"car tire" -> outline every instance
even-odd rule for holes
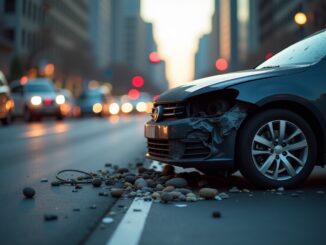
[[[7,126],[10,125],[13,121],[12,112],[10,111],[9,111],[6,116],[5,118],[1,119],[2,126],[3,125]]]
[[[237,147],[237,157],[239,169],[243,176],[257,186],[264,188],[276,188],[280,187],[293,188],[297,186],[305,180],[310,174],[316,162],[317,150],[316,138],[308,123],[300,116],[292,111],[281,109],[270,109],[252,116],[249,120],[247,120],[241,128]]]

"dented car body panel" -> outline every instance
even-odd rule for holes
[[[243,121],[252,116],[259,110],[276,103],[280,108],[289,106],[296,109],[296,112],[305,118],[309,117],[309,121],[318,133],[317,138],[319,144],[318,157],[318,164],[323,165],[326,159],[326,146],[324,142],[326,138],[326,60],[325,56],[316,62],[309,64],[292,65],[280,67],[269,67],[220,75],[198,80],[170,90],[164,93],[154,102],[153,117],[145,126],[145,136],[148,140],[148,147],[147,158],[185,167],[213,167],[219,169],[232,169],[236,168],[235,160],[236,154],[237,135]]]

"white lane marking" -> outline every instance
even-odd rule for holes
[[[138,245],[144,228],[147,217],[151,207],[152,203],[151,201],[145,201],[141,199],[136,199],[132,203],[127,212],[120,223],[115,231],[112,236],[107,243],[107,245]]]

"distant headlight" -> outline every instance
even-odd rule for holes
[[[94,113],[101,113],[103,108],[102,104],[98,103],[95,103],[92,108],[92,109]]]
[[[139,102],[138,104],[137,102],[136,109],[138,112],[146,112],[147,110],[147,104],[144,102]]]
[[[115,115],[119,113],[120,109],[119,105],[117,103],[114,103],[110,104],[109,108],[109,112],[113,115]]]
[[[59,105],[61,105],[65,103],[65,97],[62,95],[57,95],[56,98],[56,103]]]
[[[42,98],[39,96],[32,96],[30,100],[31,104],[35,106],[41,105],[42,101]]]
[[[125,113],[130,113],[133,109],[133,105],[131,103],[127,102],[125,103],[123,103],[121,107],[122,112]]]

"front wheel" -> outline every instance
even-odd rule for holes
[[[238,144],[238,152],[239,168],[241,172],[248,180],[261,187],[266,188],[275,188],[283,186],[289,188],[295,187],[306,179],[312,171],[316,160],[317,150],[315,135],[307,122],[297,114],[287,110],[279,109],[271,109],[255,115],[244,124],[240,132]]]
[[[9,125],[11,124],[13,120],[12,113],[13,112],[9,111],[6,116],[5,118],[1,119],[1,123],[4,125]]]

